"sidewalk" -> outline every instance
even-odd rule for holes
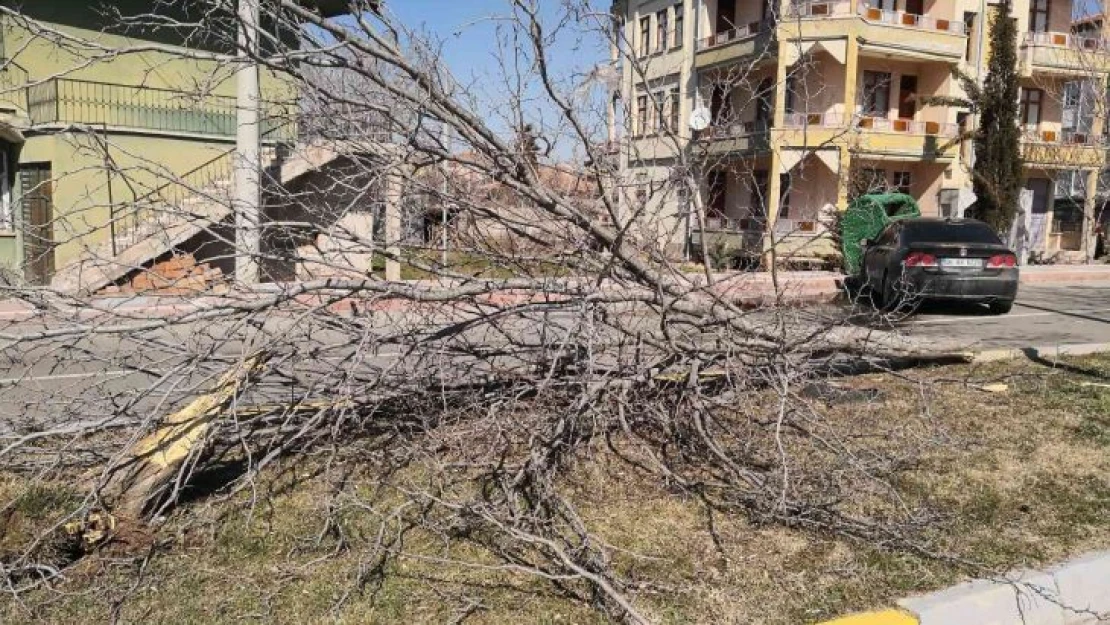
[[[830,303],[842,296],[844,275],[836,272],[784,271],[773,275],[766,272],[742,272],[715,275],[716,282],[705,292],[721,295],[740,305],[799,304]],[[178,296],[139,295],[123,297],[103,296],[89,298],[89,306],[81,308],[59,307],[61,311],[71,313],[76,319],[87,319],[104,314],[115,314],[145,317],[158,317],[223,306],[248,303],[251,296],[235,293],[224,295]],[[1110,288],[1110,265],[1074,266],[1025,266],[1021,271],[1021,284],[1063,284],[1105,282]],[[415,303],[401,295],[376,294],[371,297],[342,300],[328,304],[328,309],[338,314],[349,314],[353,311],[400,311],[440,306],[445,304]],[[532,291],[510,289],[500,292],[483,294],[477,298],[478,302],[493,305],[521,304],[561,298],[558,294],[549,295]],[[0,300],[0,322],[26,320],[41,315],[34,306],[22,300]],[[400,289],[419,293],[459,285],[433,280],[398,282]],[[307,295],[294,298],[305,305],[323,304],[323,296]],[[589,282],[573,278],[558,280],[561,285],[591,288]],[[683,276],[695,287],[706,284],[704,275],[690,274]],[[267,285],[260,289],[259,296],[280,293],[281,285]],[[620,287],[602,285],[597,293],[617,294]]]

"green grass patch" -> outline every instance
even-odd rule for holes
[[[439,532],[407,528],[400,517],[388,515],[399,501],[382,476],[367,466],[365,474],[344,474],[345,495],[335,497],[336,474],[294,483],[264,476],[256,493],[279,492],[265,504],[250,506],[251,491],[229,501],[197,503],[180,510],[158,532],[160,542],[151,560],[104,554],[86,557],[62,584],[32,592],[20,603],[0,598],[0,623],[101,622],[116,616],[123,622],[180,623],[413,623],[462,621],[469,623],[601,623],[605,621],[584,602],[571,600],[543,579],[496,567],[500,560],[450,526]],[[1110,548],[1110,387],[1110,357],[1070,358],[1063,367],[1023,362],[926,369],[904,376],[868,375],[842,381],[846,386],[879,390],[878,400],[827,406],[831,422],[844,437],[886,423],[889,436],[865,442],[887,451],[917,451],[918,462],[899,476],[896,485],[907,508],[935,515],[921,537],[936,551],[981,563],[990,571],[1045,565],[1089,550]],[[634,586],[630,592],[639,608],[659,623],[750,623],[780,625],[816,622],[851,611],[887,606],[899,597],[945,587],[962,579],[967,571],[948,562],[776,526],[755,525],[742,515],[707,511],[703,504],[631,469],[598,444],[567,477],[565,485],[584,522],[608,547],[613,564]],[[46,527],[79,504],[81,494],[68,484],[24,483],[9,477],[0,488],[12,504],[0,545],[11,551],[32,529]],[[436,484],[435,474],[416,463],[387,477],[393,483]],[[855,506],[864,511],[877,504],[861,491]],[[984,392],[983,382],[1006,383],[1006,392]],[[323,509],[338,510],[336,525],[324,523]],[[392,559],[380,560],[382,546],[395,551]],[[447,482],[437,483],[445,489],[466,487]]]

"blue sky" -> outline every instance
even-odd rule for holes
[[[497,18],[513,14],[509,0],[392,0],[387,3],[388,10],[398,16],[402,22],[410,27],[427,31],[447,41],[449,55],[447,59],[454,73],[461,79],[482,75],[494,60],[494,41]],[[561,0],[539,0],[542,14],[546,20],[554,20],[563,12]],[[557,71],[566,71],[591,60],[578,55],[569,54],[553,58],[558,62]]]
[[[503,19],[512,15],[512,4],[507,0],[387,0],[387,9],[408,27],[425,33],[431,38],[444,41],[444,58],[457,81],[480,93],[485,107],[484,115],[494,128],[504,129],[506,120],[498,117],[508,108],[498,103],[505,98],[504,73],[498,65],[498,28]],[[562,35],[554,39],[549,55],[553,74],[566,86],[576,85],[599,63],[607,60],[607,47],[596,30],[596,18],[588,18],[584,24],[565,29]],[[524,89],[534,97],[523,107],[536,118],[530,120],[545,128],[554,128],[560,124],[559,114],[541,94],[538,84],[533,83]],[[551,29],[566,12],[563,0],[538,0],[545,29]],[[554,155],[559,158],[571,156],[576,142],[564,128],[562,132],[552,131],[555,144]],[[606,12],[611,0],[573,0],[576,5],[586,4],[588,11]]]

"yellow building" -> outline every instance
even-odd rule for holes
[[[133,208],[150,194],[165,193],[168,186],[200,186],[231,178],[236,128],[235,67],[216,57],[235,53],[216,37],[198,43],[171,29],[124,30],[96,0],[37,0],[29,2],[2,0],[0,4],[17,14],[0,16],[0,141],[5,149],[2,165],[4,198],[0,211],[0,263],[33,283],[46,284],[56,271],[109,240],[123,245],[142,217]],[[296,93],[274,76],[263,72],[263,142],[291,141],[295,135]],[[179,10],[141,0],[122,0],[103,4],[125,16]],[[337,0],[308,0],[326,13],[338,13],[346,4]]]
[[[772,239],[777,249],[801,257],[822,257],[833,249],[826,231],[856,192],[894,189],[914,196],[925,215],[959,216],[974,199],[970,186],[971,146],[955,140],[975,118],[955,107],[922,105],[921,96],[962,96],[953,68],[981,77],[989,54],[985,27],[998,3],[973,0],[624,0],[614,3],[613,13],[622,25],[622,94],[629,135],[620,159],[628,180],[637,190],[633,203],[646,202],[650,232],[674,249],[705,232],[714,243],[760,253]],[[1080,8],[1062,0],[1013,0],[1011,16],[1018,24],[1024,158],[1032,205],[1032,248],[1048,255],[1081,249],[1082,207],[1099,201],[1095,183],[1105,163],[1102,98],[1090,85],[1104,84],[1110,61],[1099,18],[1079,18]],[[707,219],[703,225],[690,216],[688,194],[667,188],[674,171],[697,168]]]

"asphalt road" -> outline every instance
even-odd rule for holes
[[[959,347],[965,349],[985,349],[1027,347],[1050,348],[1062,345],[1075,345],[1097,343],[1110,343],[1110,283],[1088,283],[1075,285],[1022,285],[1014,308],[1008,315],[992,316],[985,307],[970,305],[926,304],[915,315],[894,324],[899,330],[928,344]]]
[[[288,377],[276,376],[254,401],[327,396],[337,388],[356,389],[370,381],[432,375],[448,380],[496,369],[516,368],[523,363],[505,352],[491,359],[475,360],[470,349],[497,350],[506,345],[505,333],[534,337],[549,345],[568,341],[584,324],[572,311],[562,311],[546,322],[516,322],[517,328],[480,328],[462,333],[453,351],[414,354],[407,349],[420,335],[434,334],[444,326],[426,319],[399,330],[397,324],[386,319],[359,328],[357,332],[321,321],[310,327],[302,320],[272,318],[254,330],[217,324],[195,324],[162,330],[126,340],[111,334],[92,334],[33,343],[27,349],[17,344],[0,345],[0,440],[10,433],[17,421],[24,432],[140,415],[164,414],[208,389],[228,366],[250,349],[243,339],[256,331],[287,346],[282,366]],[[925,305],[916,315],[894,322],[873,324],[879,331],[893,331],[926,348],[963,350],[1110,343],[1110,286],[1110,282],[1052,286],[1023,286],[1011,314],[993,317],[985,307],[962,305]],[[824,307],[798,311],[799,318],[844,313]],[[43,329],[16,324],[4,327],[6,332],[32,332]],[[360,336],[375,349],[363,350],[352,338]],[[638,323],[637,315],[629,315],[628,324]]]

